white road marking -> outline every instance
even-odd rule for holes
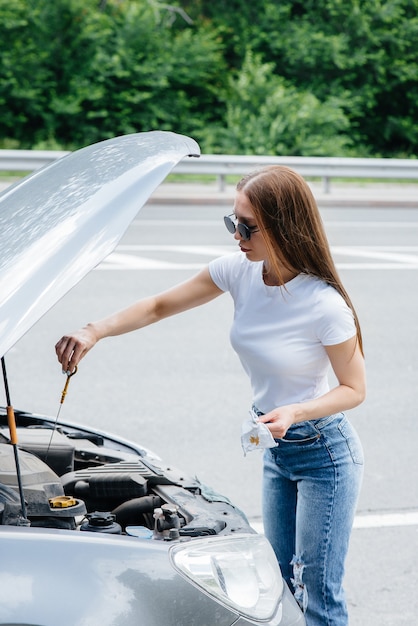
[[[356,515],[353,526],[354,529],[364,529],[379,528],[398,527],[413,526],[418,525],[418,511],[409,511],[411,512],[371,514]],[[259,533],[263,535],[264,531],[263,523],[260,521],[250,521],[251,527]]]
[[[210,259],[236,251],[237,245],[156,245],[123,244],[100,264],[97,269],[108,270],[198,270],[205,266]],[[418,246],[332,246],[332,252],[336,260],[337,268],[344,270],[418,270]],[[188,262],[184,262],[183,258],[176,260],[178,256],[195,257]],[[170,253],[171,259],[161,259],[161,253]],[[149,257],[149,253],[155,253],[156,258]],[[197,257],[205,257],[205,262],[201,260]],[[354,260],[345,260],[347,257]]]
[[[383,514],[376,514],[360,515],[355,518],[354,528],[371,528],[394,527],[418,525],[418,511],[412,511],[410,512],[389,513]]]
[[[130,244],[122,244],[118,246],[117,250],[126,251],[157,251],[182,253],[189,254],[217,256],[230,253],[237,249],[237,246],[205,245],[178,245],[156,244],[152,245]]]
[[[95,269],[106,270],[171,270],[175,269],[179,270],[198,269],[205,264],[183,263],[175,263],[158,260],[140,256],[113,253],[101,264]]]
[[[202,226],[226,228],[223,225],[222,218],[209,220],[187,219],[163,219],[157,220],[153,219],[139,218],[133,221],[130,225],[140,227],[149,226],[161,228],[162,226],[196,227],[200,228]],[[332,227],[353,228],[388,228],[392,229],[397,228],[401,229],[418,227],[418,221],[373,221],[323,220],[326,228]]]
[[[418,270],[418,263],[414,264],[408,264],[386,263],[345,263],[338,263],[337,261],[336,265],[338,269],[343,270]]]
[[[200,228],[201,226],[220,227],[224,228],[222,218],[219,219],[205,220],[192,219],[194,220],[170,219],[162,219],[158,220],[150,219],[135,219],[131,224],[131,226],[139,226],[137,227],[151,226],[160,228],[166,226],[188,226],[186,227],[192,226]]]

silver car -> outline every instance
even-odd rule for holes
[[[225,498],[180,470],[166,466],[160,458],[139,444],[81,425],[12,408],[6,365],[8,350],[72,287],[113,250],[142,205],[180,159],[199,155],[199,146],[188,137],[166,132],[149,132],[116,138],[81,149],[32,174],[0,195],[0,349],[6,404],[0,411],[0,626],[239,626],[261,624],[268,626],[304,626],[304,618],[284,581],[269,542],[251,528],[244,514]]]

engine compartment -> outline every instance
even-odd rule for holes
[[[0,525],[24,525],[85,531],[145,536],[171,541],[184,537],[227,534],[239,532],[253,532],[244,514],[221,495],[214,492],[196,478],[187,476],[176,468],[168,467],[155,455],[135,444],[113,436],[68,423],[55,426],[52,418],[19,411],[15,411],[21,480],[26,506],[26,522],[22,524],[21,507],[13,447],[10,442],[6,409],[0,406]]]

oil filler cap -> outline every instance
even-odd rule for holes
[[[77,500],[71,496],[58,496],[49,499],[49,503],[51,508],[66,508],[71,507],[77,505]]]

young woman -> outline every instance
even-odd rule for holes
[[[345,561],[362,474],[363,459],[361,445],[355,432],[342,412],[360,404],[365,398],[365,375],[361,331],[355,310],[337,274],[317,206],[307,183],[293,170],[280,166],[270,166],[244,177],[238,184],[233,214],[224,218],[239,247],[239,252],[216,259],[191,279],[161,294],[141,300],[128,308],[105,319],[90,324],[73,334],[64,336],[56,345],[57,356],[65,371],[71,371],[99,339],[132,331],[207,302],[228,291],[234,300],[235,313],[231,331],[231,341],[252,384],[254,409],[279,445],[264,452],[263,507],[265,532],[275,551],[284,576],[305,613],[308,626],[346,626],[348,619],[342,584]],[[337,384],[330,390],[327,376],[331,365]]]

